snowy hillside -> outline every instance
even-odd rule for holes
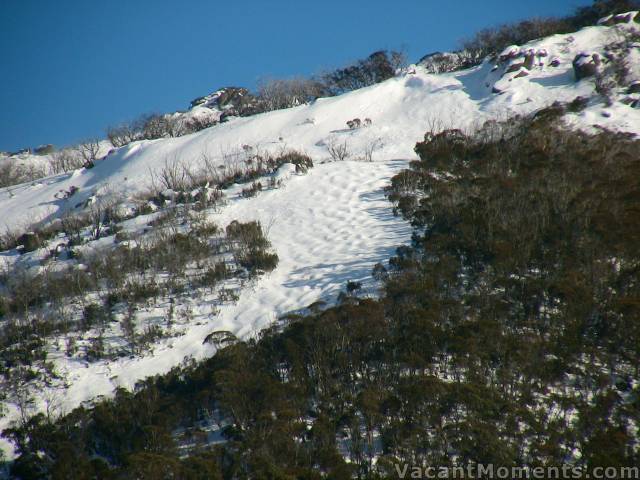
[[[220,302],[206,295],[200,298],[179,297],[175,306],[192,319],[178,326],[172,336],[158,340],[148,353],[90,362],[66,353],[63,335],[48,342],[48,359],[59,378],[48,385],[31,411],[46,410],[53,399],[62,412],[121,387],[132,388],[140,378],[165,372],[188,358],[199,359],[212,354],[216,347],[204,340],[214,331],[228,331],[241,338],[249,337],[287,313],[305,308],[320,300],[334,302],[348,281],[362,282],[361,295],[376,295],[377,285],[370,275],[374,264],[386,261],[397,247],[410,241],[411,227],[393,213],[383,191],[390,178],[417,156],[413,149],[427,131],[451,128],[474,130],[490,119],[500,120],[533,112],[557,102],[570,102],[579,97],[587,98],[584,110],[566,116],[566,123],[578,129],[606,128],[640,134],[640,92],[627,88],[613,88],[610,103],[597,91],[593,76],[576,82],[574,60],[584,51],[585,58],[606,57],[607,47],[620,41],[624,34],[640,28],[633,20],[618,24],[589,27],[571,35],[558,35],[507,49],[500,57],[468,70],[436,75],[427,73],[423,67],[413,66],[397,77],[376,85],[331,98],[320,98],[311,104],[228,121],[183,137],[138,142],[112,150],[88,169],[83,168],[0,190],[0,227],[18,236],[74,213],[88,211],[99,202],[108,202],[126,214],[154,191],[161,190],[159,176],[171,168],[230,170],[251,158],[247,153],[276,156],[291,149],[306,153],[316,165],[303,175],[289,165],[281,166],[274,178],[283,182],[252,197],[241,193],[245,185],[234,185],[224,191],[226,202],[204,210],[207,219],[223,229],[233,221],[259,221],[280,261],[274,271],[246,280],[231,279],[241,285],[238,301]],[[0,270],[10,271],[20,265],[33,272],[43,269],[55,240],[22,255],[15,247],[0,253]],[[629,62],[629,83],[640,81],[640,43],[634,43],[625,55]],[[141,310],[141,318],[154,320],[165,315],[171,305],[163,298]],[[80,248],[82,252],[108,250],[117,240],[115,231]],[[120,226],[127,232],[143,231],[152,219],[153,211],[142,219],[130,218]],[[0,421],[0,430],[21,414],[10,397],[5,403],[6,414]],[[176,193],[161,191],[168,205]],[[71,257],[59,261],[77,265]],[[207,106],[196,105],[197,113]],[[350,128],[346,123],[359,118]]]
[[[512,70],[513,61],[484,64],[469,70],[441,75],[428,75],[419,67],[386,82],[337,97],[320,99],[313,104],[233,120],[198,133],[178,138],[136,142],[117,150],[90,170],[80,170],[0,192],[0,217],[7,228],[24,228],[26,223],[48,221],[94,195],[114,194],[126,197],[149,186],[149,171],[161,168],[166,162],[181,161],[193,166],[202,162],[203,154],[220,164],[247,145],[257,149],[276,151],[285,147],[303,150],[316,160],[329,160],[328,144],[346,144],[350,159],[362,158],[367,148],[374,146],[374,159],[414,158],[413,147],[429,127],[472,129],[490,118],[502,119],[512,115],[529,113],[557,101],[570,101],[579,96],[594,97],[594,79],[576,82],[572,62],[580,52],[604,52],[605,46],[619,40],[621,28],[633,29],[635,24],[613,27],[590,27],[570,35],[558,35],[513,49],[536,52],[536,62],[526,76],[520,75],[524,68]],[[603,117],[604,107],[596,98],[580,119],[572,119],[578,126],[598,125],[636,132],[640,121],[640,110],[616,103]],[[73,202],[56,201],[55,194],[73,186],[80,188]],[[372,119],[369,127],[350,130],[345,123],[353,118]]]

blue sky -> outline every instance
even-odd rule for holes
[[[379,49],[404,49],[413,62],[428,52],[455,49],[460,40],[485,27],[536,16],[564,15],[579,6],[590,4],[590,0],[539,0],[535,1],[463,0],[448,2],[429,0],[400,0],[396,1],[360,0],[310,2],[302,0],[243,0],[227,1],[185,0],[181,2],[165,0],[0,0],[0,151],[49,143],[61,146],[104,134],[106,126],[132,119],[143,113],[173,111],[187,108],[191,99],[227,85],[254,87],[260,77],[306,75],[346,64]]]

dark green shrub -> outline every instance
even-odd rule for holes
[[[362,288],[362,284],[363,283],[350,280],[349,280],[346,285],[346,290],[348,294],[352,294]]]
[[[202,286],[206,286],[212,288],[220,282],[228,277],[230,273],[227,267],[226,263],[220,262],[222,263],[216,263],[214,266],[207,269],[202,276],[200,281]]]
[[[137,302],[151,298],[157,298],[161,292],[159,285],[153,280],[144,281],[128,280],[124,289],[126,293],[126,298],[130,301]]]
[[[104,338],[101,330],[98,335],[90,340],[90,344],[86,348],[85,354],[86,360],[90,362],[99,360],[105,357],[105,349]]]
[[[37,232],[27,232],[19,237],[17,241],[22,247],[22,253],[26,253],[31,252],[41,247],[43,243],[39,236]]]
[[[84,307],[83,315],[83,319],[82,324],[83,328],[87,329],[97,325],[103,325],[108,321],[109,315],[107,309],[103,305],[92,303]]]
[[[270,244],[264,235],[260,223],[256,222],[240,223],[234,220],[226,228],[227,239],[231,242],[231,246],[234,256],[236,262],[241,266],[252,272],[259,270],[269,271],[274,269],[277,264],[278,258],[276,254],[267,253]]]
[[[268,272],[275,269],[279,260],[277,254],[258,250],[256,250],[248,256],[244,258],[241,264],[244,267],[253,272],[262,271]]]
[[[589,101],[587,97],[577,97],[567,105],[567,111],[574,113],[578,113],[582,111],[587,107]]]

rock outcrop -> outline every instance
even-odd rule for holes
[[[191,102],[191,108],[204,107],[213,110],[218,110],[222,112],[221,121],[230,116],[247,116],[262,112],[259,99],[254,95],[250,93],[248,89],[240,87],[225,87],[206,96],[197,98]]]
[[[601,19],[597,22],[598,25],[611,26],[619,24],[629,23],[633,22],[640,23],[640,12],[636,11],[630,11],[632,12],[627,12],[608,16]]]
[[[595,76],[598,72],[602,64],[602,59],[598,53],[580,52],[574,59],[572,63],[576,80],[578,81],[584,78]]]

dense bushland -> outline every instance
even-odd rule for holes
[[[175,137],[195,132],[212,125],[216,122],[206,121],[208,120],[195,118],[187,121],[174,116],[154,113],[143,115],[130,122],[125,122],[117,126],[108,127],[106,133],[109,140],[114,147],[120,147],[138,140],[150,140],[169,137]]]
[[[13,469],[20,478],[204,478],[365,478],[394,477],[396,464],[463,465],[476,462],[508,465],[632,466],[640,463],[638,424],[640,420],[640,286],[637,281],[640,264],[640,187],[640,144],[629,136],[603,131],[594,135],[563,130],[559,119],[566,109],[560,104],[530,117],[504,123],[489,123],[472,135],[457,131],[429,132],[415,148],[421,159],[394,178],[388,192],[398,211],[416,226],[413,246],[399,248],[388,272],[380,264],[373,270],[376,278],[387,281],[382,300],[358,300],[354,287],[339,306],[307,316],[290,316],[255,339],[230,344],[211,359],[141,383],[134,393],[122,391],[91,409],[81,408],[56,421],[40,414],[6,433],[17,442],[21,454]],[[227,235],[251,238],[251,228],[232,227]],[[212,430],[223,436],[225,443],[213,442]]]
[[[332,95],[336,95],[353,90],[376,84],[393,77],[406,63],[406,58],[402,52],[381,50],[373,53],[366,58],[358,61],[344,68],[337,69],[322,76],[322,81],[326,91]]]
[[[275,268],[279,257],[269,251],[270,245],[259,223],[232,223],[225,234],[201,215],[189,213],[181,217],[173,210],[155,219],[152,233],[123,238],[112,248],[82,255],[79,259],[80,269],[74,262],[65,267],[53,265],[44,267],[37,273],[18,268],[0,277],[3,290],[0,295],[0,384],[8,394],[13,380],[23,378],[48,380],[53,373],[47,359],[47,340],[53,335],[63,335],[74,344],[67,348],[67,355],[81,354],[89,360],[142,352],[153,342],[153,338],[145,338],[141,326],[136,327],[135,312],[142,304],[189,291],[191,296],[210,294],[226,279],[243,274],[251,277]],[[89,332],[94,340],[101,339],[105,332],[113,330],[119,319],[121,333],[126,341],[125,346],[103,346],[99,354],[86,344],[79,353],[74,341],[87,336],[78,334]],[[156,327],[156,334],[162,337],[162,331]]]

